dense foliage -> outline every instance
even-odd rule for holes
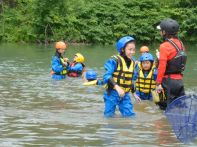
[[[160,38],[158,31],[155,28],[159,21],[165,18],[169,17],[177,20],[181,24],[180,38],[189,42],[194,42],[197,38],[197,1],[195,0],[139,0],[116,0],[114,1],[106,0],[31,0],[0,0],[0,20],[1,24],[0,29],[0,41],[17,42],[44,42],[46,43],[58,40],[65,40],[71,42],[95,43],[110,44],[114,43],[116,39],[124,35],[133,35],[139,42],[148,43],[156,41]]]

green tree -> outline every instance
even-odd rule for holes
[[[197,18],[197,4],[196,0],[166,0],[162,1],[158,0],[118,0],[114,1],[98,0],[97,1],[91,0],[71,0],[67,1],[57,0],[5,0],[0,2],[1,5],[0,10],[0,21],[2,25],[0,27],[0,40],[3,41],[17,42],[21,41],[26,42],[36,42],[47,43],[59,40],[65,40],[71,42],[112,44],[119,38],[125,35],[133,35],[138,42],[142,42],[148,44],[157,41],[161,38],[157,30],[155,29],[157,24],[164,18],[172,18],[177,20],[180,24],[180,36],[182,40],[193,42],[196,40],[197,36],[196,32],[197,30],[196,26]]]

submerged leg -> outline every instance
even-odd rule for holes
[[[120,100],[119,105],[119,109],[123,117],[130,117],[135,116],[135,113],[133,109],[133,104],[131,102],[130,98],[129,93],[126,93],[124,97]]]

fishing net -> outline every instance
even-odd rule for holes
[[[197,135],[197,95],[190,95],[188,96],[182,96],[178,98],[169,104],[165,112],[165,114],[175,133],[177,138],[178,139],[182,142],[184,143],[188,143],[194,140]]]

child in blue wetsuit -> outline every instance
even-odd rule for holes
[[[131,102],[130,95],[130,91],[131,93],[133,89],[133,85],[132,81],[135,64],[135,63],[132,59],[132,57],[135,53],[135,42],[134,38],[129,36],[125,36],[118,41],[116,45],[117,50],[120,54],[113,56],[105,63],[104,67],[106,71],[104,75],[102,80],[98,80],[98,85],[100,85],[107,84],[107,88],[104,94],[104,101],[105,105],[104,116],[107,117],[114,117],[116,108],[116,106],[118,106],[122,116],[125,117],[131,117],[135,115],[135,113],[133,109],[133,105]],[[139,101],[141,100],[137,98],[138,102]]]
[[[149,53],[143,53],[140,57],[140,61],[137,68],[136,69],[134,73],[134,79],[136,82],[136,96],[142,100],[152,100],[152,96],[151,92],[156,86],[156,81],[155,83],[157,76],[157,70],[154,64],[154,60],[153,56]]]
[[[72,64],[71,62],[69,67],[68,71],[69,69],[68,76],[73,77],[78,77],[82,75],[85,70],[85,65],[84,63],[85,59],[83,55],[79,53],[76,53],[75,55]]]
[[[85,81],[84,79],[85,82],[90,81],[98,80],[97,79],[97,75],[96,71],[92,70],[88,70],[90,71],[86,71],[85,76]]]
[[[52,58],[52,69],[50,73],[52,75],[52,79],[59,80],[64,79],[67,73],[67,70],[69,66],[67,59],[68,60],[67,58],[63,58],[64,52],[65,54],[65,50],[67,47],[67,45],[62,41],[58,42],[56,42],[55,46],[56,50],[55,54]]]

